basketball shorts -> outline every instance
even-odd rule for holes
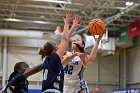
[[[78,91],[83,90],[86,92],[84,93],[89,93],[88,90],[89,92],[86,81],[82,80],[81,81],[77,80],[72,81],[74,80],[69,80],[65,82],[64,87],[64,93],[78,93]]]
[[[41,93],[62,93],[58,90],[54,89],[48,89],[43,92]]]

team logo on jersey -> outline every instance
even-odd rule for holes
[[[70,61],[70,64],[77,65],[78,65],[78,62],[80,61]]]

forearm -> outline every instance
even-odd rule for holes
[[[24,77],[28,78],[28,77],[41,71],[42,69],[43,71],[43,64],[44,63],[40,64],[28,70],[27,70],[23,73]]]
[[[70,29],[68,34],[68,38],[70,38],[72,34],[75,30],[76,28],[75,29],[74,24]]]
[[[77,57],[77,53],[76,53],[72,54],[72,55],[67,57],[62,60],[62,64],[65,65],[67,65],[69,61],[70,62],[76,55]]]
[[[67,46],[70,39],[70,37],[74,31],[75,29],[75,27],[73,25],[69,31],[66,31],[69,33],[63,33],[62,37],[61,38],[61,42],[59,46],[59,49],[62,50],[63,52],[65,52]],[[63,56],[64,53],[63,53],[63,54],[59,53],[60,56],[58,57],[62,58]],[[61,48],[62,49],[60,49],[60,48]]]
[[[57,51],[57,55],[58,54],[60,58],[62,58],[67,46],[69,41],[69,37],[70,37],[68,33],[69,28],[69,24],[67,23],[65,23],[63,33],[61,39],[60,45],[59,46],[59,50]],[[63,53],[62,54],[62,52],[63,52]]]
[[[67,37],[69,28],[69,23],[65,23],[64,26],[63,33],[62,34],[62,38],[68,39],[68,35]]]
[[[96,58],[98,50],[99,41],[97,41],[92,49],[92,50],[88,58],[88,62],[94,62]]]
[[[73,27],[71,27],[71,28],[68,32],[68,29],[67,29],[63,31],[65,33],[63,33],[61,38],[61,42],[63,42],[63,47],[66,48],[66,46],[68,43],[70,39],[70,37],[72,34],[75,28]],[[68,28],[70,27],[67,27],[69,25],[67,24],[66,23],[67,26],[65,27]]]

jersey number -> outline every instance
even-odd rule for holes
[[[43,80],[46,80],[47,78],[48,70],[47,68],[44,72],[43,76]]]
[[[65,73],[70,74],[72,74],[73,66],[69,66],[67,65],[64,69]]]

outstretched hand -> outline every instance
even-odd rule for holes
[[[70,35],[71,34],[82,24],[80,24],[80,20],[78,16],[74,16],[73,19],[73,24],[69,31]]]
[[[95,40],[96,41],[100,41],[103,36],[104,33],[100,34],[97,39],[96,37],[95,39],[95,35],[93,35],[93,36]]]
[[[70,24],[70,22],[72,19],[73,18],[72,13],[73,12],[70,11],[66,12],[66,16],[64,17],[63,18],[65,24]]]
[[[76,28],[77,28],[81,25],[79,16],[74,16],[73,19],[73,27]]]
[[[102,38],[104,33],[103,33],[99,35],[98,39],[101,40],[101,38]]]

